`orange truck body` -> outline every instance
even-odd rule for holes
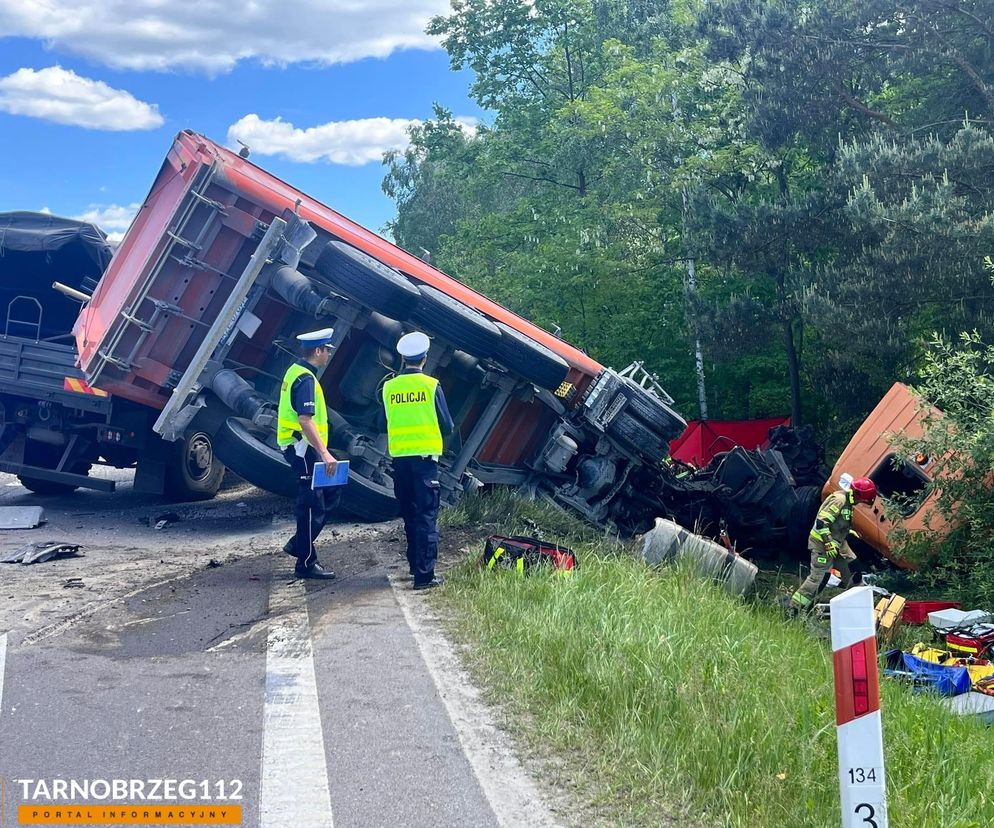
[[[840,456],[823,490],[823,497],[835,489],[842,474],[870,477],[876,483],[881,496],[873,506],[858,505],[854,513],[853,528],[864,542],[902,568],[913,569],[914,564],[900,558],[893,549],[893,533],[897,526],[887,515],[884,500],[895,493],[911,498],[898,522],[901,528],[912,533],[922,531],[941,532],[946,525],[935,509],[936,494],[930,489],[932,460],[926,457],[902,457],[897,454],[891,439],[896,435],[911,439],[922,436],[923,402],[906,385],[896,382],[863,422]],[[932,413],[939,417],[939,412],[933,408]]]

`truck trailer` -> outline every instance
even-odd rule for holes
[[[16,475],[24,487],[43,495],[65,494],[81,487],[112,492],[115,481],[89,473],[94,464],[136,469],[136,489],[178,500],[213,498],[226,470],[213,453],[209,436],[202,432],[188,432],[178,442],[164,442],[153,430],[154,410],[90,386],[76,365],[77,354],[71,331],[82,301],[86,300],[113,255],[104,234],[92,224],[40,213],[17,212],[0,214],[0,460],[0,471]]]
[[[800,487],[789,466],[790,451],[731,449],[700,470],[677,469],[669,460],[668,445],[686,426],[657,377],[639,361],[617,371],[351,220],[232,151],[190,130],[177,135],[138,213],[74,326],[80,368],[88,384],[156,412],[153,430],[170,442],[192,432],[207,435],[219,459],[246,480],[273,492],[292,495],[296,484],[275,442],[275,413],[282,374],[298,354],[294,335],[321,325],[335,328],[333,358],[320,380],[330,409],[332,451],[352,461],[342,506],[360,519],[381,520],[395,516],[390,460],[379,424],[380,388],[399,367],[394,345],[403,333],[421,329],[433,339],[426,370],[440,379],[457,425],[439,462],[443,502],[454,503],[466,492],[493,485],[516,486],[623,534],[646,530],[659,515],[715,536],[723,532],[740,547],[801,551],[816,508],[821,479]]]

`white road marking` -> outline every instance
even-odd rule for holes
[[[531,828],[554,828],[560,825],[546,805],[533,781],[516,759],[510,739],[495,723],[493,717],[464,672],[454,649],[439,629],[421,597],[392,577],[390,581],[396,598],[454,727],[465,754],[500,825],[511,828],[527,825]]]
[[[332,828],[333,821],[323,733],[320,714],[304,581],[288,582],[274,581],[270,597],[270,617],[266,669],[266,685],[260,803],[260,828]]]
[[[2,713],[2,709],[3,691],[5,672],[6,655],[8,638],[8,634],[4,633],[3,635],[0,635],[0,713]]]

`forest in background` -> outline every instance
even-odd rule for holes
[[[746,418],[789,413],[796,423],[812,423],[830,450],[839,448],[894,380],[916,381],[935,333],[952,340],[965,330],[990,335],[994,292],[984,260],[994,251],[991,193],[994,182],[994,0],[712,0],[452,0],[451,13],[432,20],[428,31],[440,36],[454,68],[473,69],[472,97],[491,115],[474,131],[465,130],[442,108],[412,131],[408,149],[387,154],[383,187],[398,211],[387,229],[399,244],[616,368],[638,359],[656,373],[688,419],[701,416],[700,377],[709,418]]]

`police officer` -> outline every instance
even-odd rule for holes
[[[841,571],[843,588],[861,581],[862,575],[858,562],[847,541],[856,504],[872,505],[877,495],[877,488],[873,481],[864,476],[853,480],[840,480],[840,485],[848,484],[848,488],[840,488],[827,497],[820,508],[809,536],[808,547],[811,557],[810,573],[790,599],[791,614],[810,610],[829,579],[833,564]]]
[[[424,333],[409,333],[398,340],[397,349],[403,360],[402,372],[385,383],[383,389],[383,402],[386,417],[389,453],[393,459],[394,490],[404,522],[407,545],[407,555],[415,591],[441,586],[443,579],[434,575],[438,544],[437,519],[440,492],[437,471],[437,460],[442,453],[443,437],[452,432],[453,424],[442,389],[437,380],[422,373],[430,344],[429,338]]]
[[[336,575],[318,564],[314,542],[325,524],[329,511],[338,502],[339,490],[335,488],[332,496],[326,488],[313,489],[311,483],[315,462],[324,462],[332,475],[337,462],[328,449],[329,428],[327,408],[318,376],[330,360],[333,329],[327,328],[297,336],[304,356],[288,368],[282,381],[278,412],[277,440],[299,483],[295,509],[296,533],[284,547],[284,551],[296,557],[295,573],[300,578],[333,579]]]

